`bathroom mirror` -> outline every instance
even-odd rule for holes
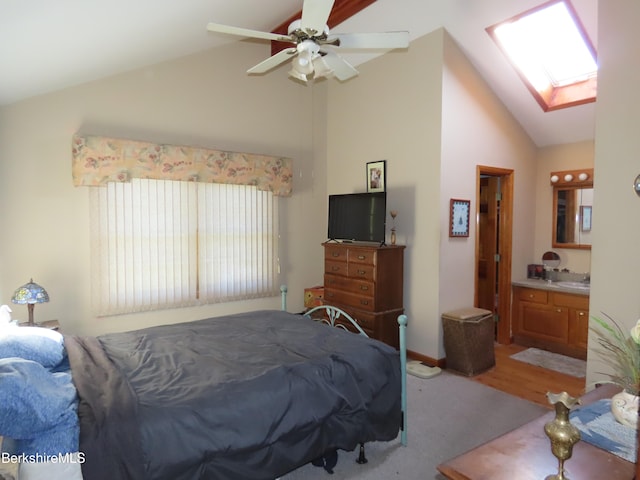
[[[556,186],[553,193],[553,211],[552,246],[558,248],[591,249],[591,220],[593,201],[593,188],[573,186]]]

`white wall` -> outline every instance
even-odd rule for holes
[[[387,163],[387,182],[388,210],[397,210],[396,226],[398,243],[406,245],[404,263],[404,298],[405,312],[409,315],[408,338],[409,349],[427,354],[437,349],[437,335],[432,335],[430,331],[438,311],[440,142],[442,74],[442,31],[415,40],[407,51],[395,51],[359,66],[360,75],[344,84],[334,82],[329,85],[328,142],[328,193],[366,192],[365,170],[366,162],[385,159]]]
[[[71,138],[74,132],[80,132],[165,143],[201,146],[226,150],[260,153],[291,157],[294,161],[294,196],[281,200],[281,280],[289,285],[289,306],[292,311],[302,308],[304,286],[316,284],[322,265],[321,251],[308,247],[319,245],[324,238],[326,225],[316,220],[323,215],[326,196],[324,181],[316,182],[313,177],[315,165],[313,138],[312,103],[322,103],[321,90],[314,100],[313,89],[288,80],[283,68],[264,76],[247,76],[244,71],[268,55],[267,47],[259,48],[253,43],[240,42],[206,52],[23,101],[0,109],[0,216],[3,220],[3,236],[0,252],[0,303],[9,303],[13,291],[32,277],[49,291],[51,302],[35,307],[36,320],[59,318],[64,332],[94,334],[262,308],[280,308],[279,297],[266,299],[104,318],[94,318],[90,312],[89,212],[87,187],[73,187],[71,181]],[[13,305],[14,318],[26,318],[26,307]],[[320,173],[325,171],[321,157]]]
[[[394,52],[360,66],[361,75],[352,81],[329,85],[328,148],[328,193],[342,193],[365,190],[364,168],[367,161],[387,158],[389,209],[398,209],[397,227],[399,243],[406,244],[404,285],[405,289],[405,308],[409,317],[408,349],[435,359],[444,357],[441,335],[441,312],[473,304],[475,240],[473,236],[465,240],[448,238],[448,218],[449,198],[469,198],[475,202],[476,164],[516,169],[514,265],[525,266],[532,247],[533,224],[523,219],[533,217],[535,192],[533,181],[535,148],[524,132],[493,94],[444,30],[440,29],[414,41],[406,52]]]
[[[614,318],[623,326],[630,330],[640,316],[639,286],[640,258],[637,251],[640,244],[640,200],[632,190],[633,179],[640,173],[640,136],[637,129],[640,124],[640,96],[637,89],[640,84],[640,32],[637,21],[640,16],[640,2],[624,0],[608,0],[599,2],[599,53],[598,100],[596,104],[595,175],[595,199],[593,211],[592,283],[590,301],[590,315],[600,315],[602,311]],[[594,342],[591,338],[588,356],[587,385],[602,377],[596,373],[605,370],[592,350]]]
[[[536,208],[534,182],[536,148],[528,136],[487,85],[451,37],[445,34],[445,62],[443,86],[442,150],[441,169],[440,236],[440,313],[460,308],[473,306],[476,241],[475,219],[473,213],[477,211],[476,186],[476,165],[514,170],[512,273],[513,278],[520,277],[532,249],[534,225],[530,220],[534,216]],[[471,199],[471,232],[468,238],[448,238],[449,202],[451,198]],[[500,299],[510,305],[510,298]],[[442,347],[439,358],[444,356]]]

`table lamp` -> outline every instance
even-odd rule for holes
[[[35,303],[43,303],[49,301],[49,295],[43,287],[33,282],[33,278],[30,281],[16,290],[12,298],[12,302],[18,304],[28,304],[28,325],[31,326],[35,325],[33,312]]]

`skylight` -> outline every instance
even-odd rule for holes
[[[571,4],[566,0],[554,0],[486,29],[508,58],[544,111],[553,110],[595,101],[597,85],[597,67],[595,51]]]

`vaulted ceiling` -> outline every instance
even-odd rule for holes
[[[242,41],[237,37],[206,32],[206,25],[209,21],[270,32],[301,9],[302,0],[37,0],[5,0],[0,17],[0,105],[7,105],[30,97],[208,49],[230,42]],[[594,139],[595,103],[544,113],[486,33],[485,28],[544,2],[539,0],[377,0],[334,28],[334,32],[374,32],[408,30],[412,40],[443,26],[447,30],[486,81],[538,146]],[[573,5],[597,50],[597,0],[572,0]],[[347,53],[343,56],[354,66],[373,58],[374,54]],[[268,74],[282,76],[282,81],[289,81],[285,70],[279,69]],[[357,77],[348,81],[358,82]]]

